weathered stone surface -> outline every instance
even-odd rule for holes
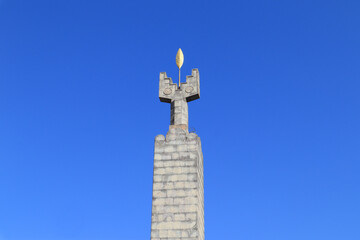
[[[187,237],[195,237],[194,239],[202,239],[204,229],[203,224],[203,161],[200,138],[193,133],[189,134],[187,130],[179,129],[170,129],[165,139],[157,136],[155,140],[154,169],[153,196],[152,219],[152,240],[160,236],[161,229],[161,239],[184,239],[183,235]],[[177,135],[185,136],[181,144],[174,144]],[[161,149],[169,149],[171,146],[175,149],[170,158],[168,153]],[[186,234],[181,232],[176,234],[169,230],[187,230]]]
[[[204,202],[203,179],[203,158],[200,138],[194,133],[188,133],[188,109],[187,102],[197,99],[200,95],[198,70],[194,69],[191,76],[187,76],[187,83],[182,83],[180,89],[172,82],[171,78],[167,78],[166,73],[160,73],[160,79],[159,96],[161,101],[171,103],[171,118],[169,130],[166,136],[161,135],[155,136],[153,190],[152,213],[151,236],[151,240],[204,240]]]

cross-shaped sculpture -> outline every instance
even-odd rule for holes
[[[192,76],[186,76],[186,82],[180,84],[180,88],[176,83],[173,83],[172,79],[167,77],[165,72],[160,72],[159,91],[159,97],[161,102],[171,103],[171,114],[170,127],[179,127],[188,130],[188,107],[187,102],[189,102],[198,99],[200,96],[200,92],[199,73],[198,69],[192,69]]]

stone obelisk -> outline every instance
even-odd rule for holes
[[[203,173],[203,158],[200,138],[194,133],[189,133],[188,128],[188,102],[198,99],[200,96],[199,73],[197,69],[192,69],[192,75],[186,77],[186,82],[178,85],[172,81],[172,79],[167,77],[166,73],[160,73],[159,92],[159,97],[161,102],[166,102],[171,104],[171,114],[169,130],[166,136],[159,135],[155,137],[154,170],[153,181],[152,215],[151,230],[151,240],[176,240],[180,239],[193,240],[204,240],[204,208]]]

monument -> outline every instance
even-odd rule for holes
[[[176,58],[176,62],[179,68],[179,84],[173,83],[172,79],[167,77],[165,72],[160,73],[159,92],[160,102],[171,103],[171,113],[169,130],[165,137],[164,135],[155,136],[152,210],[151,233],[151,240],[176,240],[180,239],[193,240],[204,240],[204,208],[203,173],[203,158],[200,138],[194,133],[189,133],[188,126],[188,102],[198,99],[200,97],[199,72],[196,68],[192,70],[192,75],[186,77],[186,82],[180,83],[180,69],[183,63],[184,57],[180,48]]]

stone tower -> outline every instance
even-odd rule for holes
[[[180,87],[169,78],[167,77],[166,73],[160,73],[159,92],[159,97],[161,102],[166,102],[171,104],[171,114],[169,130],[165,137],[164,135],[155,136],[154,170],[153,181],[152,214],[151,231],[151,240],[204,240],[204,208],[203,173],[203,158],[200,138],[194,133],[189,133],[188,128],[188,102],[198,99],[200,96],[199,73],[197,69],[192,69],[192,75],[186,77],[186,83],[179,83]]]

